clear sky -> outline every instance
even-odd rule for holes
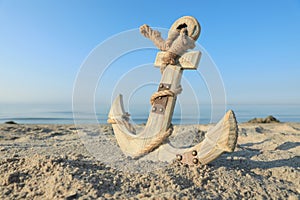
[[[90,1],[81,1],[71,0],[67,1],[29,0],[24,1],[6,0],[0,0],[0,103],[14,102],[45,103],[62,103],[71,102],[74,81],[82,63],[92,49],[111,36],[130,29],[136,28],[145,23],[151,26],[168,28],[178,18],[185,15],[191,15],[198,19],[202,28],[201,36],[198,41],[208,52],[218,67],[225,85],[228,103],[255,103],[293,104],[300,103],[300,0],[262,0],[195,1],[143,1],[139,0],[117,1]]]

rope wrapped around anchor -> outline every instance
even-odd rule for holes
[[[159,147],[159,145],[163,143],[165,139],[171,135],[173,131],[173,125],[171,124],[169,128],[164,132],[156,136],[157,137],[148,144],[138,151],[136,155],[138,155],[133,157],[136,158],[137,158],[142,156],[150,152]]]
[[[138,158],[152,151],[158,147],[159,147],[159,145],[163,143],[165,139],[171,135],[173,131],[173,126],[174,125],[170,124],[169,128],[165,131],[161,133],[151,140],[151,142],[143,147],[133,155],[131,157]],[[114,118],[109,118],[106,123],[113,124],[120,124],[124,125],[127,129],[133,133],[137,133],[135,129],[129,121],[130,114],[126,112],[125,114],[118,116],[114,116]],[[150,101],[151,105],[153,105],[156,98],[167,96],[171,96],[173,97],[181,93],[182,89],[181,85],[179,85],[176,89],[172,90],[164,90],[155,92],[151,97]]]
[[[175,90],[166,90],[158,91],[153,94],[150,99],[150,104],[153,105],[156,98],[167,96],[169,96],[173,97],[181,93],[182,92],[182,88],[180,84]]]
[[[129,121],[130,114],[127,111],[125,114],[118,116],[114,116],[114,118],[108,118],[107,123],[112,124],[123,124],[127,129],[128,130],[133,133],[136,133],[136,130],[135,129]]]
[[[165,139],[171,135],[173,131],[173,126],[174,125],[170,124],[169,128],[164,132],[156,136],[157,137],[153,140],[138,152],[137,153],[138,156],[135,156],[135,158],[142,156],[152,151],[158,147],[159,147],[159,145],[163,143]],[[150,99],[150,104],[153,105],[156,98],[167,96],[171,96],[173,97],[181,93],[182,92],[182,88],[180,84],[176,89],[172,90],[166,90],[158,91],[153,94]]]

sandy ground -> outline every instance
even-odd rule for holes
[[[96,126],[84,126],[79,129],[79,135],[74,125],[0,125],[0,199],[123,199],[286,199],[295,200],[300,199],[300,123],[287,123],[255,124],[245,123],[239,125],[239,134],[238,145],[234,153],[224,154],[216,160],[208,165],[199,167],[190,167],[182,166],[175,162],[161,165],[157,164],[158,168],[144,172],[133,172],[134,170],[119,169],[114,163],[118,158],[122,160],[121,165],[127,162],[128,166],[135,161],[123,157],[116,144],[111,127],[107,125]],[[204,133],[213,125],[195,125],[191,126],[177,126],[174,130],[200,133]],[[91,136],[95,143],[87,145],[80,135]],[[91,153],[98,146],[108,147],[108,152],[97,151],[99,155]]]

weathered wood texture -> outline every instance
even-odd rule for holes
[[[187,52],[187,50],[195,48],[195,42],[200,34],[201,28],[197,20],[190,16],[184,16],[176,21],[172,26],[169,32],[168,38],[164,40],[159,32],[150,28],[147,24],[140,27],[141,34],[150,39],[162,51],[157,54],[156,60],[154,65],[161,68],[162,76],[158,90],[151,98],[151,102],[152,106],[145,129],[140,133],[136,134],[134,129],[129,120],[128,115],[124,110],[123,102],[121,95],[116,98],[111,108],[109,115],[109,122],[113,122],[112,126],[119,145],[123,152],[127,155],[133,157],[145,156],[142,159],[161,161],[171,161],[175,159],[175,155],[178,154],[178,160],[183,163],[191,165],[196,164],[206,164],[212,161],[218,157],[224,152],[229,152],[234,150],[237,139],[237,124],[233,111],[228,111],[224,117],[215,127],[208,131],[204,140],[200,143],[191,148],[177,149],[171,145],[163,142],[171,133],[171,128],[170,126],[176,100],[177,94],[181,92],[181,88],[180,83],[183,71],[187,69],[197,69],[201,55],[200,51]]]
[[[188,35],[190,37],[195,41],[197,40],[200,35],[201,31],[201,27],[199,23],[194,17],[188,16],[183,16],[175,21],[172,25],[169,32],[168,37],[170,37],[171,36],[173,32],[177,31],[178,27],[185,24],[187,29]]]
[[[222,153],[227,152],[232,152],[235,148],[238,136],[238,128],[236,120],[234,113],[230,109],[225,115],[222,120],[217,123],[216,126],[211,129],[206,133],[205,138],[202,142],[190,148],[177,149],[166,143],[160,146],[159,148],[142,158],[148,160],[163,161],[170,162],[175,159],[176,159],[175,155],[179,155],[181,157],[180,162],[190,165],[199,164],[206,164],[214,160],[219,157]],[[195,158],[197,159],[197,163],[193,163]],[[197,155],[192,155],[195,150]]]
[[[109,118],[116,120],[117,124],[112,124],[116,138],[120,147],[125,154],[129,156],[136,157],[143,155],[143,149],[147,147],[147,145],[152,144],[157,141],[156,147],[162,142],[165,137],[169,136],[168,129],[170,128],[170,124],[176,100],[176,91],[175,96],[163,97],[161,98],[166,98],[166,106],[163,114],[158,112],[154,112],[154,108],[159,109],[158,103],[154,103],[150,112],[147,123],[144,130],[140,134],[135,134],[128,129],[128,122],[124,119],[121,118],[126,114],[123,107],[122,97],[121,95],[116,98],[112,106],[109,114]],[[175,91],[180,87],[180,83],[182,75],[181,67],[170,65],[168,65],[163,74],[161,79],[160,84],[169,85],[169,91]],[[159,141],[158,138],[162,138],[162,141]]]
[[[187,52],[182,55],[178,60],[178,66],[185,70],[196,70],[198,67],[200,60],[201,56],[201,52],[199,51],[190,51],[192,52]],[[157,67],[164,67],[164,63],[163,59],[165,56],[166,52],[161,51],[157,53],[156,59],[154,65]]]

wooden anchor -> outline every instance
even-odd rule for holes
[[[173,131],[171,122],[177,95],[181,93],[181,86],[180,84],[183,70],[193,70],[197,69],[201,56],[201,52],[197,51],[187,52],[187,50],[195,47],[194,41],[199,37],[201,28],[198,22],[194,17],[186,16],[175,21],[170,30],[167,41],[162,39],[159,32],[152,30],[149,26],[145,25],[141,26],[140,30],[143,35],[153,41],[156,46],[162,51],[158,53],[154,65],[161,68],[162,76],[157,92],[153,94],[150,100],[152,107],[145,127],[143,131],[137,134],[133,126],[129,121],[129,115],[124,109],[122,95],[117,96],[111,107],[108,118],[108,123],[111,123],[118,143],[121,149],[125,155],[135,158],[143,157],[142,159],[157,161],[172,161],[177,154],[177,160],[183,163],[191,165],[200,164],[206,164],[217,158],[224,152],[230,152],[234,150],[237,139],[237,123],[233,111],[229,111],[217,125],[207,133],[205,138],[201,143],[190,148],[182,149],[176,149],[169,144],[164,142]]]

